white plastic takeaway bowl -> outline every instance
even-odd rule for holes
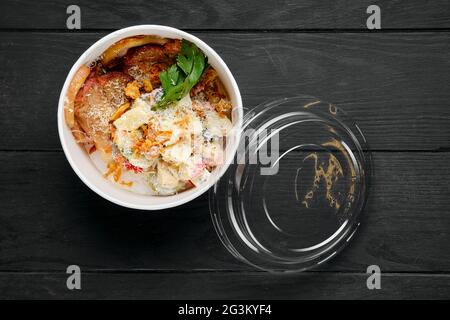
[[[242,124],[243,114],[242,100],[238,86],[232,74],[226,64],[215,51],[200,39],[190,34],[171,27],[156,25],[139,25],[118,30],[103,37],[86,50],[75,63],[71,69],[66,79],[60,95],[58,107],[58,130],[60,139],[65,155],[74,171],[87,186],[99,195],[112,202],[125,207],[146,210],[156,210],[169,208],[181,205],[199,196],[209,189],[223,174],[233,160],[239,142]],[[89,65],[97,59],[106,49],[119,40],[136,35],[155,35],[167,38],[178,39],[185,39],[193,43],[203,51],[208,58],[209,64],[214,67],[228,92],[233,107],[232,114],[233,130],[227,138],[227,144],[224,154],[223,164],[216,168],[208,181],[199,186],[175,195],[164,196],[141,195],[124,189],[105,178],[102,173],[98,170],[86,152],[75,140],[64,119],[64,101],[71,80],[76,71],[83,65]]]

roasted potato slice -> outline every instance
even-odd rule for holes
[[[74,75],[71,81],[67,91],[64,107],[65,120],[68,127],[72,129],[75,125],[74,108],[74,101],[77,94],[80,89],[84,84],[90,73],[90,68],[83,65],[77,71]]]

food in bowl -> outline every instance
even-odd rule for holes
[[[74,75],[67,90],[64,109],[66,123],[76,140],[88,153],[97,168],[110,180],[123,188],[140,194],[163,195],[172,195],[198,186],[205,182],[222,161],[227,136],[232,129],[232,106],[227,92],[214,68],[208,64],[206,55],[194,44],[186,40],[172,39],[149,35],[127,37],[110,46],[93,65],[81,67]]]

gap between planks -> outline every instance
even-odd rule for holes
[[[335,29],[329,28],[317,29],[313,28],[309,29],[284,28],[276,29],[229,29],[231,28],[223,29],[207,29],[185,28],[180,29],[187,32],[204,33],[240,33],[244,34],[263,33],[344,33],[411,33],[450,32],[450,28],[388,28],[376,30],[361,29],[355,28],[343,28]],[[108,33],[121,29],[109,28],[92,28],[73,30],[54,28],[0,28],[0,33],[16,32],[31,33]]]
[[[189,270],[163,269],[82,269],[82,273],[87,274],[226,274],[231,273],[241,275],[263,275],[278,276],[309,275],[318,275],[322,274],[335,275],[354,275],[356,276],[367,275],[367,272],[360,272],[340,270],[338,271],[317,270],[317,271],[312,270],[300,272],[272,273],[260,270],[246,270],[224,269],[193,269]],[[382,272],[382,276],[425,276],[450,277],[450,271],[390,271],[386,272]],[[62,274],[66,274],[66,270],[15,270],[12,269],[8,270],[0,270],[0,275],[5,274],[27,274],[31,275]]]

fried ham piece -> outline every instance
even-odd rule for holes
[[[101,60],[102,65],[107,66],[114,63],[114,62],[122,57],[127,53],[129,49],[151,43],[156,44],[163,45],[169,40],[157,36],[149,35],[143,35],[139,36],[136,36],[123,39],[117,42],[108,48],[102,55]]]
[[[191,97],[202,95],[212,104],[215,109],[220,115],[224,115],[231,119],[231,114],[232,106],[228,98],[227,92],[222,83],[215,69],[209,67],[203,74],[200,80],[193,88],[190,93]]]
[[[107,153],[111,152],[110,127],[109,123],[111,118],[119,107],[128,101],[125,92],[125,88],[128,82],[134,80],[128,75],[117,71],[113,71],[102,75],[94,75],[88,78],[81,89],[78,92],[75,99],[75,117],[76,121],[84,132],[93,140],[97,149]]]
[[[171,40],[162,45],[150,44],[130,49],[124,57],[123,60],[123,71],[127,74],[131,76],[141,84],[144,84],[145,81],[149,81],[153,88],[161,85],[159,76],[160,72],[165,70],[175,63],[176,63],[176,59],[181,47],[181,40]]]

